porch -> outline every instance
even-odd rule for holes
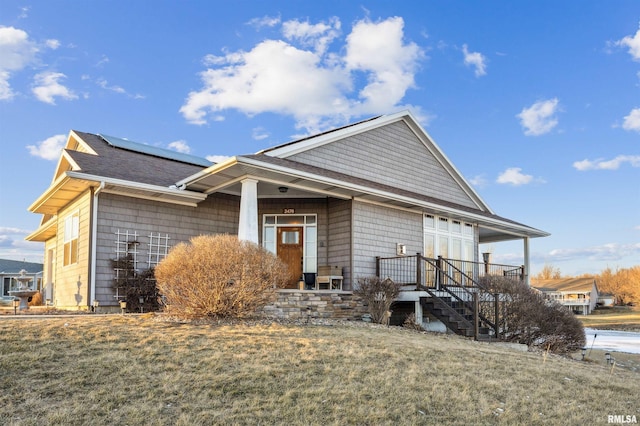
[[[525,267],[484,262],[465,261],[440,257],[436,258],[428,258],[417,253],[409,256],[376,257],[376,276],[384,279],[388,278],[402,285],[402,290],[393,308],[397,313],[391,320],[400,323],[404,320],[397,315],[405,316],[409,313],[414,313],[417,322],[429,329],[422,319],[428,316],[433,317],[448,329],[457,334],[477,339],[499,339],[505,314],[506,296],[492,291],[489,285],[490,277],[500,277],[524,283],[526,276]]]

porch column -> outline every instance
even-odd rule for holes
[[[258,232],[258,218],[257,195],[257,188],[258,180],[248,178],[241,181],[242,184],[238,233],[238,238],[241,240],[253,242],[257,244],[259,243]]]
[[[425,325],[423,323],[423,312],[420,300],[418,300],[414,302],[414,312],[416,323],[423,327],[424,329]]]
[[[524,248],[523,246],[524,256],[524,281],[529,287],[530,285],[530,279],[529,281],[530,273],[530,262],[529,241],[529,237],[525,237],[523,238],[523,242]]]

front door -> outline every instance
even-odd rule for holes
[[[303,262],[303,227],[277,227],[277,255],[288,267],[290,274],[290,278],[285,288],[297,288],[298,281],[302,278]]]

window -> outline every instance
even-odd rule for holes
[[[424,255],[429,258],[436,258],[440,256],[454,260],[473,261],[476,247],[475,238],[474,225],[460,220],[440,216],[436,216],[429,214],[425,214],[423,223],[424,225]]]
[[[65,218],[64,231],[64,235],[63,266],[78,263],[78,246],[79,224],[79,213],[77,212]]]

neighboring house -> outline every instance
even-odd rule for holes
[[[29,285],[34,289],[41,290],[42,286],[43,264],[39,263],[12,260],[4,259],[0,259],[0,280],[1,290],[0,297],[9,297],[9,291],[17,289],[19,282],[16,278],[22,276],[21,272],[24,270],[24,275],[31,278]]]
[[[204,159],[108,136],[71,131],[51,185],[28,209],[43,216],[40,227],[26,239],[45,242],[45,282],[51,285],[54,304],[60,307],[87,308],[96,299],[101,306],[115,305],[119,296],[112,289],[115,272],[111,260],[124,255],[131,255],[138,270],[156,265],[173,245],[197,235],[228,233],[256,243],[277,254],[293,272],[288,288],[279,292],[281,299],[271,311],[275,315],[299,315],[300,311],[281,308],[292,300],[310,301],[300,309],[310,306],[328,315],[350,312],[351,292],[358,278],[384,274],[376,258],[403,257],[407,259],[420,253],[432,260],[440,256],[466,262],[477,270],[481,262],[477,244],[522,240],[526,259],[519,277],[528,281],[529,239],[549,234],[494,214],[410,113],[405,111],[356,123],[248,155],[238,155],[215,165]],[[413,291],[401,299],[420,309],[419,299],[430,296],[423,291]],[[306,292],[300,297],[299,282],[302,277]],[[418,283],[417,276],[407,282]]]
[[[531,286],[544,294],[547,299],[553,300],[567,307],[577,314],[588,315],[595,309],[599,297],[595,278],[590,277],[585,278],[569,278],[559,279],[533,280]]]
[[[598,295],[597,304],[598,306],[607,307],[611,307],[615,306],[615,295],[614,295],[610,293],[599,293]]]

